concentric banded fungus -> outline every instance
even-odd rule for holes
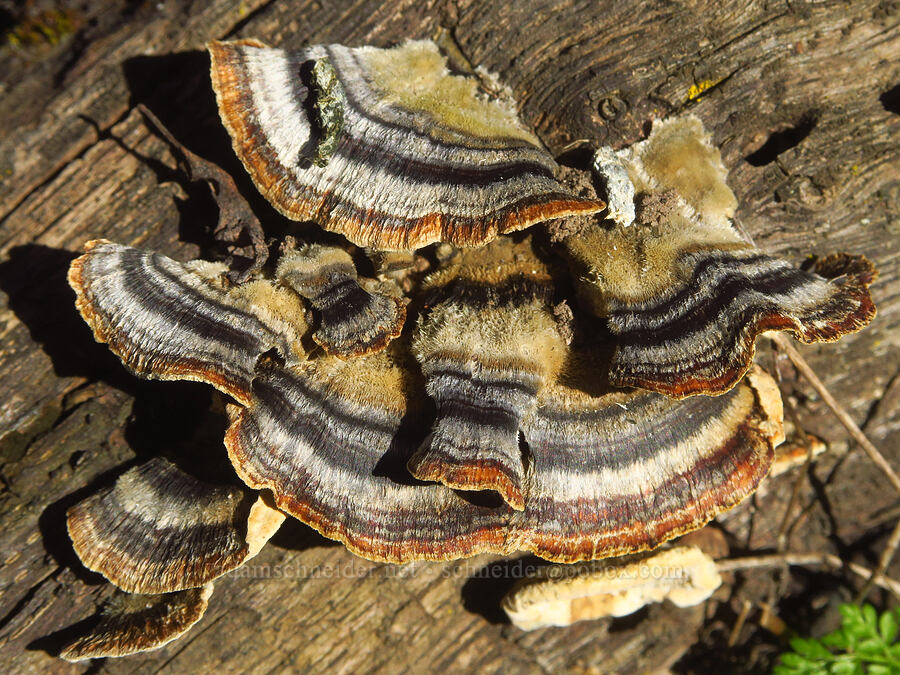
[[[562,562],[600,558],[648,549],[681,534],[697,529],[753,492],[772,464],[774,447],[783,441],[781,398],[772,378],[757,368],[733,390],[718,398],[700,397],[679,401],[647,391],[587,393],[597,391],[595,358],[585,352],[573,354],[560,381],[541,395],[537,413],[527,421],[523,430],[535,470],[528,488],[522,538],[537,555]]]
[[[517,512],[505,506],[486,507],[442,486],[411,481],[405,464],[425,431],[415,426],[416,413],[406,406],[422,399],[403,364],[390,360],[390,350],[348,364],[335,359],[318,361],[297,369],[266,368],[254,383],[254,401],[237,415],[225,439],[233,462],[249,486],[272,489],[280,507],[366,558],[396,562],[418,559],[453,559],[485,551],[508,552],[527,549],[547,558],[567,562],[645,549],[700,525],[749,494],[765,474],[772,459],[772,446],[781,440],[780,400],[769,377],[761,373],[720,399],[697,398],[680,403],[649,392],[592,396],[562,384],[544,397],[545,403],[526,430],[533,465],[523,485],[525,509]],[[658,440],[658,445],[645,443],[647,436]],[[660,494],[648,493],[648,481]]]
[[[287,360],[299,358],[300,335],[305,331],[304,309],[299,299],[261,283],[249,284],[229,293],[213,278],[208,278],[209,265],[185,265],[160,255],[99,240],[86,243],[87,253],[72,263],[68,281],[76,293],[76,305],[98,341],[108,343],[111,349],[135,373],[154,379],[172,380],[185,379],[209,383],[239,400],[248,390],[258,356],[274,347]]]
[[[538,575],[525,579],[514,587],[503,599],[502,606],[514,625],[523,630],[532,630],[548,626],[566,626],[578,621],[607,617],[618,617],[631,614],[647,604],[667,600],[680,607],[693,606],[709,598],[722,582],[714,561],[699,549],[692,547],[676,547],[633,561],[606,561],[589,563],[584,567],[561,569],[557,566],[539,568]]]
[[[610,381],[621,386],[636,386],[678,397],[701,393],[718,394],[730,389],[751,366],[756,336],[767,330],[787,330],[803,342],[833,341],[868,324],[876,312],[867,288],[876,275],[873,266],[862,256],[833,255],[819,260],[809,272],[764,254],[744,240],[730,222],[736,200],[724,181],[725,172],[699,121],[689,117],[656,124],[648,140],[621,152],[638,191],[637,226],[610,228],[597,225],[565,242],[581,284],[582,296],[599,316],[606,316],[617,346],[610,369]]]
[[[105,607],[97,623],[61,650],[60,656],[69,661],[78,661],[93,658],[116,657],[157,649],[180,637],[201,619],[206,610],[213,588],[211,583],[203,587],[159,595],[135,595],[119,594]]]
[[[421,366],[427,391],[438,407],[432,431],[409,462],[410,472],[419,479],[438,481],[450,487],[465,490],[495,490],[516,510],[525,508],[523,492],[526,470],[520,448],[519,432],[524,418],[535,412],[538,392],[557,374],[565,357],[565,345],[553,314],[553,287],[547,268],[531,254],[527,246],[508,246],[504,239],[481,249],[464,252],[457,263],[428,277],[425,286],[428,310],[421,318],[412,348]]]
[[[249,486],[273,489],[278,506],[364,557],[397,563],[417,559],[455,559],[483,551],[508,552],[527,549],[550,559],[567,562],[643,550],[704,523],[751,492],[771,464],[773,444],[781,441],[780,399],[771,400],[774,385],[764,373],[719,399],[698,398],[680,403],[649,392],[593,396],[560,385],[527,431],[533,466],[523,486],[525,510],[484,506],[441,485],[412,482],[404,466],[425,430],[416,428],[406,402],[416,381],[388,357],[389,350],[348,364],[332,358],[291,370],[267,366],[254,383],[254,401],[237,415],[225,439],[233,462]],[[643,442],[647,436],[658,440],[658,446]],[[660,494],[648,492],[648,481]]]
[[[319,325],[311,337],[329,353],[344,358],[362,355],[382,349],[401,332],[406,314],[406,308],[401,298],[367,290],[358,281],[356,268],[350,255],[343,249],[318,245],[310,245],[299,249],[285,252],[278,266],[277,275],[279,279],[309,301],[317,312]]]
[[[315,46],[294,52],[268,48],[256,41],[211,42],[211,75],[223,121],[232,137],[235,150],[258,188],[277,209],[294,220],[312,220],[360,245],[386,249],[414,249],[440,240],[468,246],[485,243],[500,233],[520,230],[543,220],[602,210],[602,202],[582,199],[568,192],[555,179],[556,164],[536,137],[518,121],[511,101],[491,101],[477,91],[476,80],[451,75],[434,42],[408,42],[392,49],[349,48],[338,45]],[[311,75],[324,60],[337,78],[323,89],[323,77]],[[339,132],[335,121],[337,101],[344,101]]]
[[[252,488],[273,490],[277,506],[345,544],[357,553],[377,560],[449,559],[486,551],[507,552],[524,549],[561,562],[643,550],[705,522],[749,493],[768,469],[774,444],[780,441],[781,405],[769,378],[760,372],[720,399],[696,398],[681,403],[649,392],[608,392],[598,387],[596,373],[603,361],[573,349],[559,373],[536,393],[536,406],[521,417],[527,470],[521,488],[524,510],[485,505],[439,484],[420,484],[407,472],[407,463],[428,434],[427,394],[404,339],[380,352],[348,361],[324,356],[285,366],[254,353],[240,355],[240,360],[254,365],[252,382],[234,397],[240,404],[225,440],[238,475]],[[194,348],[188,337],[198,332],[191,317],[210,329],[208,352],[219,353],[232,344],[232,310],[218,306],[241,297],[235,289],[222,299],[189,294],[194,312],[152,346],[205,373],[206,362],[184,359],[181,350]],[[115,334],[127,334],[135,323],[153,325],[162,310],[119,292],[103,300],[106,315],[123,321],[108,328]],[[138,253],[113,257],[120,277],[145,270],[146,257]],[[531,336],[552,342],[552,323]],[[152,377],[154,366],[168,370],[168,361],[145,359]],[[261,339],[240,342],[258,351],[266,346]],[[164,269],[173,263],[161,257],[157,264]],[[84,307],[87,317],[97,313],[91,305]],[[188,369],[185,379],[202,379]],[[494,307],[502,317],[505,304]],[[96,246],[85,257],[98,256]],[[534,314],[543,317],[540,303]]]
[[[370,559],[399,562],[415,559],[453,559],[482,549],[503,548],[505,511],[474,505],[443,486],[424,484],[414,480],[405,469],[407,460],[427,430],[416,425],[424,395],[407,363],[396,355],[396,342],[385,351],[348,362],[328,356],[291,369],[266,366],[254,381],[252,403],[237,413],[225,437],[229,455],[240,476],[252,487],[272,489],[279,507],[328,536],[343,542],[353,551]]]
[[[158,594],[198,587],[236,568],[255,555],[274,534],[285,518],[284,514],[265,503],[264,498],[250,495],[244,490],[217,486],[196,480],[162,458],[156,458],[123,474],[112,487],[99,492],[69,509],[67,516],[69,533],[76,552],[86,567],[102,574],[119,588],[131,593]]]

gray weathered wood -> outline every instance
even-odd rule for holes
[[[83,15],[81,33],[49,48],[2,48],[0,72],[10,72],[0,94],[0,450],[0,662],[20,672],[82,672],[45,653],[57,643],[38,639],[89,615],[110,591],[77,563],[64,533],[63,510],[137,458],[169,451],[202,468],[206,457],[221,457],[221,419],[207,413],[211,396],[200,386],[138,382],[94,342],[74,311],[65,269],[85,240],[99,237],[160,250],[184,261],[202,253],[217,212],[203,185],[185,185],[170,151],[133,108],[144,100],[190,149],[240,174],[212,107],[203,43],[227,36],[257,37],[283,47],[320,42],[385,45],[447,29],[468,61],[492,70],[511,86],[525,118],[556,153],[580,138],[621,146],[641,138],[653,118],[689,110],[701,117],[720,146],[740,203],[739,218],[761,247],[799,262],[807,255],[840,250],[868,255],[882,272],[873,290],[880,314],[870,328],[837,344],[803,349],[809,360],[892,462],[900,462],[898,388],[900,368],[900,17],[896,3],[865,0],[854,2],[504,2],[391,0],[255,2],[169,0],[89,29],[91,15]],[[186,638],[160,651],[104,664],[108,672],[230,672],[451,670],[627,672],[665,667],[694,641],[704,611],[657,607],[633,620],[598,622],[525,634],[499,622],[495,603],[508,581],[471,577],[492,559],[393,568],[362,561],[294,523],[243,572],[219,582],[207,616]],[[831,442],[832,452],[814,471],[822,489],[804,488],[802,502],[812,505],[790,540],[796,550],[844,546],[843,554],[872,555],[896,499],[889,485],[857,450],[842,458],[847,436],[806,386],[784,367],[788,390],[795,388],[804,426]],[[772,547],[794,477],[785,475],[723,524],[736,546]],[[809,134],[776,157],[765,145],[773,133],[793,129]],[[283,230],[284,221],[257,204]]]

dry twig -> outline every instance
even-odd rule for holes
[[[741,610],[730,633],[727,643],[728,647],[734,647],[738,640],[740,633],[753,606],[751,602],[745,599],[743,600]]]
[[[855,604],[860,604],[865,600],[875,583],[876,578],[884,575],[900,543],[900,521],[898,521],[879,559],[878,565],[857,595],[854,600]]]
[[[814,566],[825,566],[835,569],[846,569],[861,577],[873,578],[874,585],[878,586],[892,593],[896,598],[900,600],[900,582],[881,574],[875,574],[874,571],[855,563],[846,563],[839,557],[833,554],[817,552],[809,553],[793,553],[762,555],[716,561],[718,572],[729,572],[777,567],[784,564],[807,567]]]
[[[775,343],[790,359],[799,372],[807,379],[810,384],[822,398],[848,432],[886,476],[898,492],[900,492],[900,479],[884,457],[865,435],[830,392],[786,336],[782,334],[775,334],[771,338]]]
[[[860,445],[870,458],[882,471],[898,492],[900,492],[900,479],[885,458],[871,442],[838,402],[786,336],[782,334],[774,334],[772,339],[778,349],[788,356],[798,371],[802,374],[821,397],[856,442]],[[874,585],[880,585],[877,580],[886,578],[884,574],[900,544],[900,522],[898,522],[879,560],[878,566],[870,573],[866,582],[854,600],[858,604],[864,600]],[[891,592],[897,595],[896,590],[888,588]],[[788,513],[793,505],[793,496]],[[779,545],[781,542],[781,535],[779,535]]]

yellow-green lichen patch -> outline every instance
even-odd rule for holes
[[[320,137],[316,149],[316,154],[312,161],[318,166],[323,167],[327,164],[336,147],[344,126],[344,107],[346,103],[345,93],[336,72],[330,62],[326,59],[319,59],[312,70],[313,86],[315,94],[315,114]]]
[[[711,80],[707,79],[691,85],[691,86],[688,92],[688,100],[691,101],[699,100],[705,92],[714,87],[717,83]]]
[[[55,9],[42,12],[36,16],[24,20],[12,27],[5,35],[5,43],[14,48],[36,48],[47,45],[52,46],[57,45],[76,30],[78,22],[78,15],[74,10],[66,9]]]

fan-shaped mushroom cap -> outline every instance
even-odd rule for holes
[[[121,475],[114,485],[93,495],[69,509],[67,516],[68,531],[76,552],[86,567],[103,575],[119,588],[131,593],[158,594],[198,587],[238,567],[255,555],[274,534],[285,518],[284,514],[266,503],[266,498],[249,494],[245,490],[208,484],[186,474],[165,459],[155,458]]]
[[[720,152],[712,143],[711,137],[697,116],[687,115],[654,122],[651,134],[646,140],[623,149],[620,154],[638,193],[659,193],[673,191],[685,209],[684,214],[693,221],[697,221],[729,231],[738,201],[726,182],[727,171],[722,162]]]
[[[206,610],[213,588],[212,583],[202,587],[158,595],[143,595],[119,594],[105,607],[96,623],[63,648],[59,656],[69,661],[79,661],[92,658],[117,657],[157,649],[180,637],[201,619]]]
[[[359,356],[382,349],[401,332],[406,314],[406,308],[402,299],[364,288],[358,281],[356,268],[350,255],[341,248],[312,244],[297,250],[286,251],[280,260],[276,274],[279,279],[309,301],[317,312],[319,326],[311,337],[329,353],[344,358]]]
[[[538,568],[537,574],[520,582],[503,598],[502,605],[513,624],[524,631],[549,626],[566,626],[582,620],[629,615],[647,604],[668,600],[680,607],[689,607],[704,601],[722,584],[714,560],[695,547],[675,547],[634,561],[619,560],[603,561],[567,568],[556,566]]]
[[[589,559],[643,550],[697,527],[749,494],[769,468],[773,446],[782,440],[780,399],[769,377],[757,371],[726,396],[676,401],[652,392],[611,390],[603,384],[604,359],[577,345],[566,347],[555,331],[541,293],[524,294],[527,321],[509,328],[523,340],[553,343],[550,360],[536,368],[544,382],[533,390],[534,401],[516,413],[518,457],[507,459],[521,462],[521,511],[478,494],[414,480],[406,467],[433,425],[426,387],[406,340],[396,340],[383,351],[346,361],[328,355],[282,364],[279,359],[260,358],[272,321],[256,323],[259,334],[236,342],[232,306],[247,306],[242,286],[210,299],[195,291],[192,279],[182,300],[177,293],[146,295],[143,281],[135,298],[126,289],[104,298],[82,293],[82,311],[90,318],[98,313],[92,302],[102,303],[105,329],[133,348],[128,357],[143,365],[146,376],[169,375],[169,362],[183,363],[182,378],[220,382],[216,367],[227,373],[231,366],[193,358],[194,335],[202,332],[207,353],[224,354],[237,349],[236,362],[254,365],[233,393],[239,404],[225,442],[239,474],[250,487],[272,489],[277,506],[366,557],[396,562],[418,559],[450,559],[487,551],[528,550],[559,562]],[[147,255],[112,250],[101,275],[127,279],[133,270],[149,279]],[[515,277],[495,264],[496,277],[479,277],[473,272],[447,272],[469,292],[449,295],[457,301],[481,297],[468,291]],[[145,341],[130,338],[175,312],[181,319],[142,351]],[[509,326],[504,314],[519,301],[506,305],[495,289],[484,318]],[[489,436],[509,434],[508,426],[485,417],[479,422]],[[540,270],[527,284],[521,279],[507,289],[513,297],[544,279]],[[93,264],[75,263],[88,274],[78,282],[93,289]],[[416,349],[422,357],[441,353],[428,339]],[[478,353],[491,354],[506,348],[484,341]],[[156,256],[155,267],[166,269],[175,263]],[[167,354],[167,359],[147,358],[157,353]]]
[[[408,463],[411,474],[423,480],[434,480],[461,490],[495,490],[516,510],[524,509],[523,491],[526,471],[520,447],[520,430],[523,420],[535,411],[539,391],[559,373],[567,348],[553,313],[553,284],[547,268],[532,254],[528,245],[513,246],[503,239],[478,250],[464,251],[452,265],[426,278],[427,309],[420,319],[412,347],[424,375],[426,390],[437,406],[436,419],[427,438]]]
[[[518,522],[519,535],[529,545],[522,547],[548,559],[567,562],[600,558],[654,548],[665,541],[698,528],[752,493],[771,467],[774,447],[783,441],[782,402],[775,382],[762,369],[754,369],[739,385],[722,397],[697,397],[679,401],[644,390],[617,391],[598,386],[594,360],[588,353],[574,354],[561,380],[540,397],[538,409],[522,428],[534,469],[527,489],[526,510]]]
[[[862,256],[832,255],[819,260],[810,271],[799,270],[787,262],[767,255],[745,241],[730,222],[735,204],[719,156],[697,118],[687,117],[655,124],[649,139],[620,152],[638,192],[639,205],[635,227],[594,226],[565,241],[583,299],[598,316],[606,316],[617,345],[610,368],[610,381],[620,386],[635,386],[679,397],[697,394],[719,394],[731,388],[751,366],[757,335],[769,330],[787,330],[803,342],[833,341],[868,324],[876,312],[867,288],[876,275],[873,265]]]
[[[408,42],[392,49],[331,45],[315,46],[294,52],[268,48],[256,41],[211,42],[211,74],[223,123],[232,137],[234,148],[259,190],[281,212],[294,220],[314,220],[326,229],[341,233],[358,245],[389,249],[414,249],[439,240],[470,246],[485,243],[501,233],[523,229],[542,220],[602,210],[602,202],[583,199],[567,191],[554,177],[557,166],[536,137],[518,121],[512,102],[489,100],[478,92],[475,80],[450,74],[434,42]]]
[[[108,343],[112,351],[135,373],[152,379],[175,380],[185,379],[206,382],[238,399],[247,392],[258,355],[274,348],[288,361],[301,357],[300,337],[305,330],[303,303],[291,293],[262,282],[249,283],[229,292],[213,275],[216,269],[207,265],[183,264],[161,255],[96,239],[85,244],[86,253],[71,263],[68,278],[76,296],[76,306],[92,330],[97,341]]]
[[[644,550],[701,525],[750,494],[769,468],[773,445],[781,441],[781,406],[774,384],[762,371],[721,398],[696,398],[680,402],[649,392],[591,394],[561,385],[542,397],[538,409],[523,425],[529,466],[523,485],[523,511],[438,484],[422,484],[409,478],[405,465],[425,434],[416,397],[407,398],[416,385],[399,361],[390,361],[390,350],[349,363],[325,358],[292,370],[273,366],[257,376],[251,406],[239,411],[225,439],[233,462],[248,485],[273,490],[278,506],[366,558],[394,562],[422,559],[451,559],[488,551],[503,553],[526,549],[549,559],[568,562]]]

